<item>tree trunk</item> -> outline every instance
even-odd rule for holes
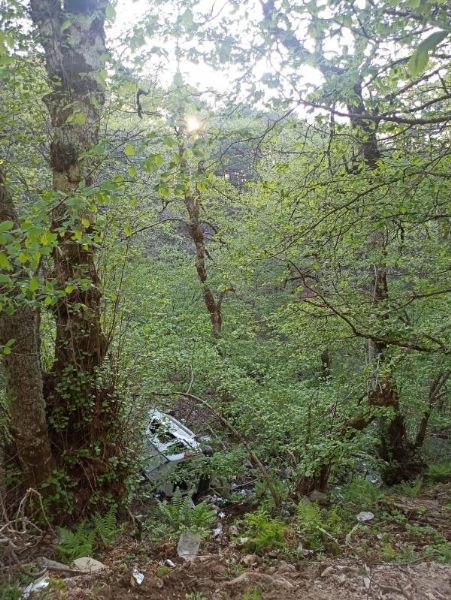
[[[100,309],[101,295],[95,262],[93,245],[86,238],[80,244],[80,238],[91,234],[95,225],[94,212],[89,210],[89,201],[79,190],[80,186],[91,184],[94,165],[82,157],[99,139],[100,112],[105,100],[102,72],[104,68],[105,46],[104,22],[107,0],[66,0],[63,8],[58,0],[31,0],[31,14],[45,52],[46,70],[53,90],[44,99],[51,117],[52,137],[50,148],[50,161],[53,174],[53,189],[63,194],[63,200],[52,213],[52,229],[59,234],[59,243],[53,254],[55,286],[66,293],[58,300],[55,308],[56,330],[55,357],[53,366],[45,385],[52,421],[61,432],[61,438],[67,446],[82,446],[92,441],[93,434],[92,419],[102,411],[95,399],[95,372],[102,365],[106,351],[106,339],[101,328]],[[74,222],[68,226],[74,209],[66,203],[65,198],[70,199],[78,195],[79,207]]]
[[[23,484],[30,487],[38,487],[50,474],[52,467],[52,458],[45,412],[45,403],[43,393],[43,384],[40,360],[37,312],[33,308],[24,305],[14,307],[14,312],[10,314],[4,311],[0,312],[0,342],[3,346],[10,340],[14,340],[10,353],[3,358],[7,379],[7,391],[10,402],[11,428],[22,473]],[[0,165],[0,221],[10,220],[17,224],[17,218],[12,199],[6,187],[5,176]]]
[[[221,307],[224,294],[219,294],[217,298],[206,281],[208,276],[205,259],[207,253],[204,234],[200,217],[200,206],[199,191],[186,190],[184,198],[184,202],[188,216],[188,232],[194,244],[196,256],[195,263],[197,275],[202,288],[203,299],[211,321],[213,337],[217,338],[221,335],[222,321],[222,314]],[[179,141],[179,154],[181,169],[181,174],[184,179],[188,177],[188,165],[185,156],[185,148],[182,138]],[[180,127],[180,135],[183,136],[184,130],[183,124]]]
[[[381,407],[390,407],[394,412],[388,424],[382,423],[381,433],[382,439],[382,456],[388,464],[385,476],[386,483],[393,484],[417,474],[421,469],[421,465],[416,459],[413,445],[409,442],[405,420],[401,412],[399,398],[395,383],[387,365],[387,344],[369,339],[368,344],[368,353],[371,369],[368,385],[368,401],[370,406]],[[382,157],[379,148],[374,123],[365,119],[365,107],[360,84],[356,84],[354,90],[358,100],[358,104],[348,106],[348,111],[351,115],[351,124],[358,136],[362,137],[361,148],[363,162],[368,169],[374,171],[378,170],[378,164]],[[372,305],[376,309],[389,298],[387,268],[384,259],[386,252],[386,244],[385,233],[382,229],[377,229],[370,234],[368,244],[371,252],[376,253],[376,259],[370,268],[370,288],[372,292]]]

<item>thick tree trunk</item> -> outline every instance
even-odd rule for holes
[[[392,376],[387,366],[387,344],[369,339],[368,344],[368,353],[371,371],[368,383],[368,401],[370,406],[383,407],[391,407],[393,415],[388,423],[382,423],[381,431],[382,443],[382,456],[389,465],[386,471],[386,483],[393,484],[417,474],[421,470],[421,466],[415,455],[414,447],[409,441],[405,421],[400,408],[399,396]],[[360,84],[356,84],[354,90],[359,101],[357,105],[349,105],[348,110],[351,115],[351,125],[361,139],[361,149],[363,161],[366,167],[375,172],[378,168],[378,164],[382,157],[379,148],[374,123],[365,119],[365,107]],[[375,255],[375,261],[370,267],[370,288],[372,296],[371,300],[375,311],[388,300],[389,294],[388,286],[387,269],[384,259],[386,252],[386,239],[384,230],[378,228],[370,234],[368,241],[369,251]]]
[[[25,486],[38,487],[49,476],[52,468],[52,458],[45,412],[45,406],[40,359],[37,313],[32,307],[18,305],[11,315],[4,311],[0,312],[0,342],[3,346],[10,340],[14,340],[10,354],[5,355],[3,359],[7,376],[7,389],[10,402],[11,428],[22,472],[22,479]],[[4,174],[0,165],[0,221],[10,220],[17,224],[17,218],[12,199],[7,189]]]
[[[52,141],[50,147],[50,160],[53,173],[53,189],[69,199],[76,195],[80,186],[91,184],[93,165],[82,156],[98,141],[100,112],[105,100],[102,73],[104,68],[105,46],[104,22],[107,0],[66,0],[63,8],[58,0],[31,0],[31,14],[45,52],[46,70],[53,89],[44,99],[49,111],[52,127]],[[102,364],[106,351],[106,339],[101,329],[100,308],[101,296],[94,258],[94,248],[86,238],[80,243],[80,237],[91,233],[94,227],[94,212],[89,210],[89,201],[80,193],[78,197],[79,208],[73,224],[67,225],[73,217],[73,208],[63,200],[54,211],[52,217],[52,230],[59,233],[59,243],[53,254],[54,276],[58,289],[66,291],[55,307],[56,329],[55,359],[51,373],[46,382],[46,389],[52,420],[61,431],[65,445],[76,446],[87,444],[92,436],[92,418],[102,409],[93,402],[95,372]]]

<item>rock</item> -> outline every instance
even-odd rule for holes
[[[330,566],[329,566],[320,574],[321,578],[327,577],[334,573],[334,567]]]
[[[310,501],[315,502],[320,505],[325,505],[328,503],[328,499],[327,494],[323,493],[318,490],[313,490],[308,497]]]
[[[104,564],[97,560],[91,557],[82,557],[73,561],[73,565],[76,569],[85,573],[90,573],[97,572],[103,570],[107,568]]]
[[[246,566],[249,567],[256,565],[258,562],[258,557],[254,554],[250,554],[245,556],[241,559],[241,563]]]
[[[281,560],[280,562],[279,560],[277,571],[282,574],[287,573],[291,573],[296,572],[296,568],[294,565],[290,564],[283,560]]]

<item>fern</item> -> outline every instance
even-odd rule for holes
[[[161,515],[166,523],[174,533],[178,533],[189,530],[204,536],[216,520],[216,513],[204,502],[194,506],[188,496],[183,496],[179,490],[176,490],[171,503],[159,503],[159,511]]]
[[[116,514],[117,510],[116,506],[112,505],[108,511],[103,515],[96,513],[93,518],[94,529],[96,534],[100,539],[104,546],[110,546],[116,541],[121,531],[121,529],[117,522],[117,518]]]
[[[76,559],[85,556],[92,556],[93,550],[93,545],[95,537],[95,530],[89,528],[86,522],[81,522],[74,531],[64,527],[58,528],[59,543],[56,548],[58,556],[62,561],[71,562]]]
[[[274,548],[282,548],[285,544],[285,534],[286,528],[280,521],[270,518],[264,510],[259,512],[247,514],[245,518],[249,529],[249,547],[256,551]]]

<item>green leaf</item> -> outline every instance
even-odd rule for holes
[[[112,21],[114,20],[116,16],[116,12],[114,7],[110,4],[108,4],[105,10],[105,14],[106,18],[110,21]]]
[[[36,278],[32,278],[30,281],[29,285],[29,289],[33,292],[37,291],[39,288],[39,282]]]
[[[163,164],[164,160],[163,156],[159,154],[152,154],[148,156],[144,162],[144,169],[148,172],[149,172],[154,169],[156,170],[157,169]]]
[[[420,43],[416,51],[426,51],[428,52],[432,50],[442,41],[447,37],[448,33],[447,31],[439,31],[433,33]]]
[[[63,32],[71,26],[71,24],[72,24],[70,19],[66,19],[61,26],[61,32]]]
[[[407,63],[407,67],[408,71],[411,76],[416,76],[422,73],[427,66],[429,58],[429,52],[434,49],[437,45],[447,37],[448,32],[444,31],[440,31],[432,34],[420,43],[418,47]]]
[[[86,122],[86,117],[85,113],[81,112],[77,112],[73,114],[73,119],[78,125],[83,126]]]
[[[10,230],[13,228],[14,224],[13,222],[9,220],[5,220],[0,223],[0,232],[5,232]]]
[[[133,146],[129,143],[127,143],[124,148],[124,153],[127,157],[131,157],[135,155],[135,150]]]
[[[0,252],[0,269],[11,270],[11,268],[12,268],[8,257],[4,252]]]

